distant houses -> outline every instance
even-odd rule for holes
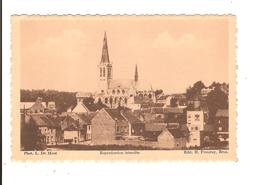
[[[56,110],[56,106],[54,101],[44,102],[43,101],[41,97],[38,97],[35,102],[20,102],[20,112],[35,113],[53,112],[57,111]]]
[[[229,129],[229,118],[228,109],[219,109],[214,116],[214,122],[210,122],[209,117],[210,112],[204,97],[214,89],[209,88],[201,90],[201,96],[196,96],[191,99],[187,100],[184,94],[174,95],[161,95],[156,102],[152,101],[148,98],[140,97],[130,97],[125,107],[110,108],[101,102],[101,104],[85,101],[86,96],[91,97],[91,94],[76,93],[77,101],[76,106],[70,108],[67,112],[57,113],[54,101],[44,102],[40,97],[34,102],[21,102],[20,106],[21,114],[21,129],[22,145],[26,146],[26,142],[32,145],[44,145],[47,147],[57,145],[71,144],[98,145],[117,145],[128,144],[148,146],[158,149],[176,149],[210,147],[215,146],[228,147]]]

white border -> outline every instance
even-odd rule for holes
[[[256,1],[233,0],[219,0],[215,1],[209,0],[183,0],[177,1],[171,0],[167,1],[157,0],[94,0],[29,0],[3,0],[3,70],[2,74],[3,90],[2,96],[3,118],[3,133],[3,184],[25,184],[32,185],[36,183],[38,185],[45,184],[85,184],[89,183],[108,184],[131,184],[135,183],[142,184],[160,184],[164,183],[171,184],[175,183],[188,184],[239,184],[245,182],[248,184],[259,184],[258,172],[259,156],[260,152],[259,147],[258,137],[260,129],[259,112],[259,97],[260,93],[259,88],[259,61],[260,45],[259,35],[260,31],[259,22],[259,6]],[[102,162],[97,163],[93,162],[79,162],[73,163],[67,162],[63,163],[51,162],[33,163],[11,162],[10,158],[11,154],[11,145],[10,135],[11,131],[10,122],[10,85],[11,81],[10,70],[10,14],[235,14],[237,17],[237,25],[238,29],[237,40],[238,87],[237,85],[238,110],[238,129],[237,136],[238,148],[237,152],[239,161],[237,163],[231,162],[209,162],[205,163],[195,162],[184,162],[140,163],[142,164],[121,162],[116,163]]]

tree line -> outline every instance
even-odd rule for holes
[[[58,112],[63,112],[68,111],[66,110],[72,106],[75,106],[77,102],[76,97],[76,92],[68,92],[53,90],[44,90],[46,89],[38,90],[26,90],[22,89],[20,92],[20,101],[23,102],[32,102],[36,101],[37,97],[42,97],[43,101],[45,102],[54,101],[56,105],[56,108]]]

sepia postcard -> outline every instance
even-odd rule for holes
[[[152,161],[175,160],[222,161],[236,161],[236,17],[231,15],[196,15],[192,16],[178,15],[113,15],[96,16],[66,15],[13,15],[11,19],[12,29],[12,135],[12,159],[26,161],[61,160],[119,160]]]

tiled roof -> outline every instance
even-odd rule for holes
[[[87,124],[91,124],[91,119],[89,118],[90,117],[84,114],[78,114],[78,117],[82,120]]]
[[[135,96],[134,99],[134,103],[137,104],[152,104],[153,102],[153,100],[151,98],[147,97],[143,97]]]
[[[35,125],[39,127],[43,126],[52,127],[56,127],[58,126],[56,121],[54,121],[46,116],[47,115],[37,114],[33,114],[35,115],[31,115],[32,119],[33,120]]]
[[[107,113],[111,116],[111,118],[115,120],[120,120],[118,121],[122,120],[126,120],[125,119],[120,113],[120,110],[118,109],[105,109]]]
[[[216,117],[229,117],[229,113],[228,109],[218,109],[216,115]]]
[[[83,103],[83,104],[89,111],[94,112],[101,109],[107,107],[105,105],[91,104],[87,104]]]
[[[44,109],[47,107],[45,106],[41,103],[36,102],[36,103],[32,105],[31,109],[34,110]]]
[[[145,125],[145,131],[149,131],[147,132],[151,131],[154,132],[155,131],[156,132],[161,131],[167,127],[167,124],[162,124],[164,123],[160,124],[148,123],[146,124]]]
[[[133,87],[134,87],[134,81],[132,80],[113,80],[109,81],[109,89],[129,89]]]
[[[131,124],[142,124],[142,121],[139,120],[137,116],[135,116],[132,112],[127,110],[111,109],[105,109],[108,114],[110,115],[113,120],[120,122],[120,121],[123,122],[127,123],[127,122]]]
[[[77,130],[78,128],[78,126],[79,122],[71,117],[72,116],[68,116],[63,120],[63,124],[61,125],[61,129],[64,130]]]
[[[159,114],[168,113],[183,113],[184,111],[184,109],[183,108],[173,107],[167,107],[165,108],[161,107],[152,107],[151,109],[151,113]]]
[[[20,109],[28,109],[32,107],[33,106],[35,102],[20,102]]]
[[[123,116],[127,119],[128,122],[130,122],[130,124],[143,124],[132,112],[128,111],[124,111],[123,113],[122,111]]]
[[[76,97],[84,97],[82,98],[87,97],[91,97],[92,95],[92,93],[88,92],[78,92],[77,94],[76,92]]]
[[[175,138],[180,138],[184,137],[184,133],[179,129],[168,129],[168,130],[174,137]]]

